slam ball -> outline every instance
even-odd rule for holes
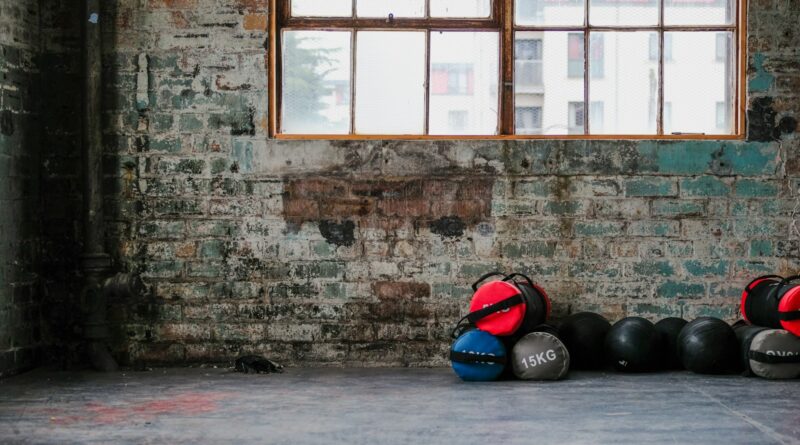
[[[680,332],[688,322],[682,318],[670,317],[659,321],[655,325],[656,329],[661,337],[661,356],[664,369],[681,369],[682,365],[677,350],[677,339]]]
[[[657,367],[659,360],[658,356],[660,343],[660,336],[652,322],[640,317],[627,317],[614,324],[606,336],[605,341],[605,348],[606,360],[617,370],[623,372],[644,372],[653,370]]]
[[[681,331],[678,337],[678,353],[684,367],[692,372],[704,374],[719,374],[728,372],[735,369],[738,361],[739,346],[735,332],[727,323],[722,320],[711,317],[701,317],[687,324]]]
[[[576,369],[593,370],[602,368],[604,364],[604,356],[603,351],[605,338],[611,327],[609,321],[599,314],[588,312],[580,312],[571,315],[564,319],[558,330],[558,336],[563,342],[570,354],[571,366]]]

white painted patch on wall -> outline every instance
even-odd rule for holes
[[[140,111],[149,107],[149,97],[148,92],[149,88],[148,67],[148,56],[144,53],[140,53],[138,56],[138,69],[137,74],[136,97],[137,107]]]
[[[97,13],[92,13],[89,18],[89,22],[96,24],[99,22],[99,14]]]

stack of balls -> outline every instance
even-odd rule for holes
[[[738,372],[772,379],[800,377],[800,285],[791,284],[797,277],[762,277],[750,283],[743,293],[741,307],[745,320],[732,326],[719,318],[701,317],[689,322],[679,318],[666,318],[655,324],[641,317],[627,317],[613,324],[599,314],[588,312],[575,313],[565,318],[557,328],[547,324],[550,314],[550,301],[544,290],[522,274],[505,275],[497,272],[482,276],[473,286],[474,293],[470,306],[470,313],[461,320],[453,331],[454,342],[450,354],[453,370],[466,381],[487,381],[514,377],[525,380],[557,380],[565,378],[570,369],[598,370],[610,367],[620,372],[647,372],[683,369],[700,374],[720,374]]]

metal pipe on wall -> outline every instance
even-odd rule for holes
[[[109,336],[107,322],[107,297],[102,285],[112,270],[111,258],[105,251],[102,173],[102,157],[103,153],[101,121],[102,117],[102,41],[100,19],[100,0],[84,0],[84,8],[82,16],[83,52],[83,104],[82,108],[83,200],[84,219],[83,224],[83,253],[81,259],[81,267],[85,281],[82,298],[86,314],[84,336],[87,343],[89,359],[96,370],[108,372],[116,370],[118,366],[111,354],[107,342]]]

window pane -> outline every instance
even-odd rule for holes
[[[357,33],[356,90],[356,132],[360,134],[422,134],[424,127],[425,34],[422,32],[362,31]]]
[[[431,17],[478,18],[483,18],[491,16],[491,0],[430,0]]]
[[[655,134],[657,130],[658,84],[658,61],[650,60],[650,50],[651,32],[596,32],[590,39],[591,63],[597,57],[602,57],[604,64],[604,75],[600,77],[590,76],[590,102],[603,102],[604,117],[602,126],[595,127],[590,117],[589,127],[591,134]],[[594,54],[596,42],[602,42],[603,48],[601,54]]]
[[[314,31],[285,31],[283,35],[282,112],[282,132],[298,134],[347,134],[350,130],[350,49],[351,35],[350,31],[340,32]]]
[[[492,135],[497,133],[498,123],[499,34],[495,32],[436,32],[431,34],[430,103],[430,114],[429,133],[434,134],[459,134]]]
[[[536,26],[575,25],[584,25],[584,0],[567,0],[563,1],[541,0],[515,0],[515,23],[518,25]]]
[[[590,0],[590,21],[592,25],[609,26],[637,26],[658,25],[659,15],[658,0],[642,0],[628,1]]]
[[[291,0],[291,16],[316,17],[348,17],[352,16],[352,0],[327,0],[323,1],[315,0]]]
[[[733,96],[735,71],[731,49],[732,33],[722,32],[671,32],[673,43],[673,61],[665,65],[664,71],[665,79],[664,87],[665,101],[671,102],[674,113],[670,123],[665,122],[665,133],[681,132],[687,133],[726,134],[732,133],[731,112],[734,100]]]
[[[388,17],[390,13],[395,17],[423,17],[425,10],[425,4],[424,0],[357,0],[357,15],[360,17]]]
[[[728,24],[732,23],[736,15],[733,0],[665,0],[664,19],[666,25],[713,25]]]
[[[545,32],[515,32],[515,119],[516,134],[528,135],[535,134],[556,135],[583,134],[584,64],[583,33],[549,31]]]

